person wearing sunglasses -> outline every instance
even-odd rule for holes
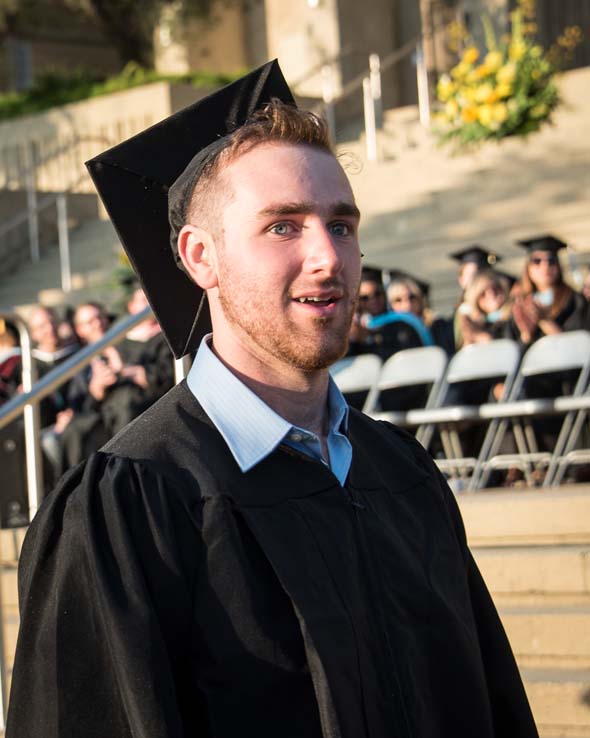
[[[590,327],[588,303],[582,295],[571,288],[564,280],[558,256],[560,250],[566,248],[566,243],[551,235],[544,235],[522,240],[516,242],[529,253],[521,281],[515,291],[512,334],[526,347],[543,336],[571,330],[584,329]]]
[[[366,353],[380,353],[381,336],[368,329],[369,322],[377,316],[381,315],[387,311],[385,292],[380,269],[373,267],[364,267],[362,271],[357,304],[353,317],[349,334],[348,357]]]

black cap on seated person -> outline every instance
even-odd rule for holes
[[[264,65],[231,84],[200,100],[87,162],[87,167],[133,267],[137,273],[147,297],[176,358],[195,350],[203,335],[210,330],[210,318],[205,292],[183,271],[177,250],[177,235],[184,224],[194,187],[205,166],[228,144],[228,136],[247,122],[254,112],[275,98],[287,104],[295,104],[291,93],[276,60]]]
[[[413,281],[419,288],[424,296],[428,299],[431,287],[430,283],[418,278],[411,274],[405,271],[397,269],[385,270],[389,276],[390,283],[407,279]]]
[[[516,243],[523,248],[528,251],[529,255],[535,251],[545,251],[555,254],[562,249],[567,248],[567,244],[550,234],[544,234],[531,238],[518,240]]]
[[[449,254],[449,258],[453,259],[461,264],[472,263],[476,263],[480,269],[486,268],[492,266],[497,262],[501,261],[501,257],[495,253],[488,250],[478,244],[473,244],[463,249]]]

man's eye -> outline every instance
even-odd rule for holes
[[[333,236],[338,237],[345,237],[351,235],[352,230],[349,224],[344,222],[337,222],[339,223],[334,223],[329,226],[330,231]]]
[[[292,232],[293,228],[290,223],[282,222],[283,223],[278,223],[272,226],[269,230],[269,232],[273,233],[280,236],[287,235]]]

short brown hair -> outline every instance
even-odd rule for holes
[[[213,231],[217,230],[219,223],[219,213],[224,204],[232,196],[227,187],[221,188],[220,174],[224,166],[259,145],[271,142],[310,146],[334,154],[326,122],[312,112],[299,109],[274,98],[256,111],[246,123],[228,136],[228,144],[205,165],[195,185],[187,212],[189,219],[197,225]]]

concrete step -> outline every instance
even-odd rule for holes
[[[113,273],[120,265],[119,256],[122,251],[118,238],[110,221],[97,218],[86,222],[70,234],[72,290],[65,294],[61,288],[60,264],[58,248],[54,248],[46,254],[38,264],[27,264],[14,274],[0,282],[0,308],[17,306],[21,314],[26,317],[31,307],[41,302],[50,305],[57,305],[65,303],[74,305],[89,299],[96,299],[111,305],[114,288],[112,283]]]
[[[590,546],[571,545],[567,546],[560,545],[548,546],[539,546],[473,548],[473,553],[479,568],[490,590],[495,595],[526,595],[575,596],[590,597]]]
[[[561,607],[548,605],[530,608],[500,608],[499,613],[511,644],[514,654],[521,669],[531,668],[590,669],[590,603],[584,605]]]
[[[590,487],[586,485],[576,485],[547,490],[488,490],[484,492],[459,494],[457,498],[464,522],[470,546],[474,548],[541,545],[586,545],[590,543]]]
[[[524,669],[522,674],[526,690],[541,738],[552,736],[559,736],[563,738],[586,738],[590,736],[590,670],[529,669]]]

